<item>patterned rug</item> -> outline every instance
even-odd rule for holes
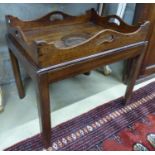
[[[155,82],[154,82],[134,92],[133,96],[128,105],[124,106],[122,105],[123,99],[122,97],[100,106],[94,109],[71,120],[61,124],[52,129],[51,148],[50,146],[49,150],[95,150],[155,150],[155,88]],[[12,150],[16,151],[20,150],[22,151],[27,150],[43,150],[43,145],[41,139],[41,135],[39,134],[16,144],[6,149],[11,151]]]

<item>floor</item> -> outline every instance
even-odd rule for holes
[[[92,71],[90,76],[81,75],[68,79],[55,83],[52,85],[50,85],[50,93],[51,107],[51,111],[55,111],[59,109],[91,96],[96,94],[104,90],[106,90],[120,84],[120,81],[117,80],[114,76],[115,75],[107,76],[107,77],[102,74],[95,71]],[[19,99],[17,92],[16,86],[14,83],[10,85],[6,85],[3,87],[5,107],[5,111],[4,112],[0,114],[0,123],[1,121],[2,125],[0,128],[0,133],[2,133],[9,129],[20,125],[30,121],[38,117],[37,112],[37,106],[36,101],[35,88],[32,81],[30,79],[25,81],[26,91],[26,95],[24,99]],[[7,122],[6,124],[6,120],[7,118]]]
[[[121,82],[117,75],[113,72],[110,76],[105,76],[97,71],[92,71],[90,76],[81,75],[68,79],[55,83],[50,86],[51,108],[52,112],[51,117],[52,115],[52,127],[53,127],[63,122],[75,117],[96,107],[113,99],[115,99],[123,95],[125,91],[126,86]],[[24,139],[32,136],[39,133],[39,127],[37,111],[37,107],[35,95],[35,89],[33,84],[30,79],[25,81],[26,92],[26,96],[24,99],[20,100],[17,95],[16,87],[14,83],[12,84],[3,86],[5,106],[4,112],[0,113],[0,120],[1,124],[0,129],[0,151],[7,147],[16,143]],[[137,89],[155,79],[153,79],[136,86],[135,89]]]

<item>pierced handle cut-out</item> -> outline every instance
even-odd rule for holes
[[[63,20],[64,18],[65,17],[61,14],[57,13],[56,14],[52,14],[50,17],[50,21]]]
[[[107,21],[110,23],[114,23],[118,25],[119,27],[120,25],[121,24],[119,19],[115,18],[111,18]]]
[[[60,11],[56,11],[51,13],[50,13],[41,19],[45,19],[43,20],[47,19],[51,21],[51,22],[54,21],[60,21],[65,19],[68,18],[73,17]]]

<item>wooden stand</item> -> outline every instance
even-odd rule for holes
[[[93,9],[86,12],[86,14],[78,17],[68,15],[61,12],[53,12],[43,17],[33,21],[24,21],[12,16],[6,16],[6,20],[8,27],[8,32],[6,36],[16,82],[20,99],[25,96],[24,90],[20,74],[18,61],[20,61],[29,75],[35,83],[38,102],[38,109],[43,140],[45,148],[50,147],[51,129],[50,111],[49,88],[49,84],[54,82],[60,80],[83,73],[86,73],[101,66],[116,62],[117,61],[127,59],[134,59],[135,62],[132,71],[125,95],[124,104],[128,102],[131,96],[134,85],[139,72],[147,44],[146,37],[149,25],[149,22],[139,25],[133,26],[128,25],[117,16],[114,15],[105,17],[100,17]],[[117,24],[113,23],[113,19],[118,20]]]

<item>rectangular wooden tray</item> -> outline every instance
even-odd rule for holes
[[[26,50],[27,53],[37,65],[41,68],[48,67],[52,65],[56,65],[72,61],[78,59],[89,59],[90,56],[96,56],[102,52],[106,52],[110,50],[131,45],[130,47],[136,43],[146,40],[146,36],[149,23],[139,24],[134,26],[126,24],[122,19],[115,15],[104,17],[99,17],[93,8],[83,15],[79,16],[71,16],[64,13],[58,11],[50,13],[47,15],[35,20],[29,21],[23,21],[17,18],[9,15],[5,17],[7,22],[9,34],[13,36]],[[117,20],[117,24],[113,21]]]

